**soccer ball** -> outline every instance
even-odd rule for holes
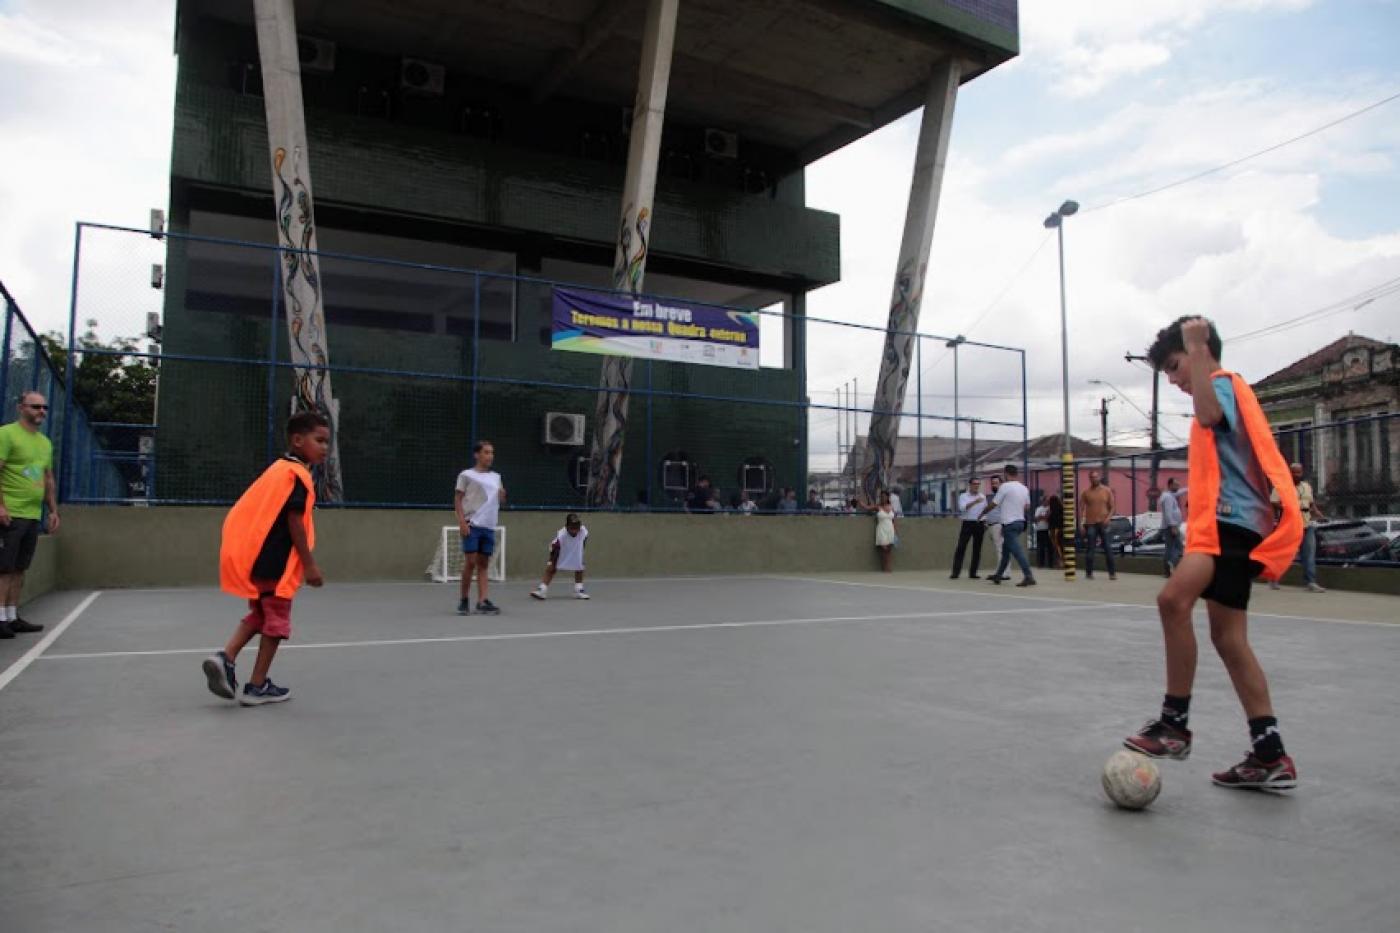
[[[1102,774],[1102,786],[1109,799],[1120,808],[1138,810],[1148,807],[1157,797],[1161,788],[1160,772],[1152,760],[1138,753],[1123,749],[1114,753],[1105,764]]]

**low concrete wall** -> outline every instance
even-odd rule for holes
[[[878,569],[873,519],[849,516],[761,516],[622,513],[597,513],[584,516],[591,534],[587,557],[590,574],[607,577],[866,571]],[[62,534],[43,537],[26,585],[26,600],[57,586],[68,588],[216,585],[220,530],[227,509],[192,507],[139,508],[66,506]],[[454,523],[451,511],[318,509],[316,556],[329,580],[422,580],[444,525]],[[507,531],[507,577],[512,580],[531,580],[540,573],[549,543],[566,513],[512,511],[502,514]],[[950,567],[959,522],[942,518],[903,519],[894,567],[905,571]],[[1329,588],[1400,596],[1400,569],[1323,567],[1319,567],[1319,583]],[[1123,572],[1161,574],[1160,559],[1119,557]],[[1301,570],[1295,566],[1284,579],[1287,584],[1301,583]],[[989,543],[983,552],[983,573],[992,571]]]
[[[40,535],[33,561],[25,576],[21,599],[22,604],[30,602],[59,586],[59,540],[58,536]]]
[[[1318,583],[1325,588],[1354,592],[1363,592],[1384,595],[1400,595],[1400,568],[1365,568],[1319,565],[1318,570]],[[1161,558],[1120,556],[1116,560],[1119,571],[1162,576],[1163,571]],[[1294,564],[1286,573],[1281,582],[1286,586],[1303,586],[1303,580],[1301,565]],[[1101,568],[1103,555],[1098,555],[1096,562]],[[1261,582],[1255,585],[1266,585]]]
[[[878,570],[873,519],[847,516],[765,516],[598,513],[584,516],[591,535],[588,550],[589,573],[600,576],[649,576]],[[192,507],[151,508],[71,506],[65,509],[63,534],[57,538],[61,585],[69,588],[216,585],[220,529],[227,509]],[[422,580],[444,526],[454,521],[451,511],[321,509],[316,513],[317,559],[329,580]],[[507,529],[507,578],[514,580],[534,579],[542,569],[548,544],[566,513],[510,511],[501,518]],[[902,520],[895,565],[899,570],[949,567],[959,524],[951,519],[927,518]]]

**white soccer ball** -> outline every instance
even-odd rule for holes
[[[1109,799],[1118,806],[1125,809],[1140,810],[1151,804],[1159,795],[1161,788],[1160,773],[1153,760],[1125,748],[1114,753],[1105,764],[1102,774],[1102,786]]]

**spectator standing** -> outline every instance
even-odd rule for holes
[[[879,506],[873,510],[876,518],[875,546],[880,553],[882,570],[886,573],[892,572],[892,555],[897,539],[897,520],[892,505],[890,492],[881,493]]]
[[[1089,474],[1090,486],[1080,494],[1081,533],[1084,537],[1084,546],[1086,553],[1086,578],[1092,579],[1094,574],[1094,551],[1096,540],[1102,544],[1110,580],[1116,580],[1116,569],[1108,532],[1109,521],[1115,510],[1115,497],[1110,487],[1100,482],[1100,473],[1091,469]]]
[[[916,505],[916,511],[918,515],[925,516],[932,514],[932,508],[929,497],[928,492],[922,489],[918,494]]]
[[[972,550],[968,576],[972,579],[979,579],[978,573],[982,543],[985,527],[980,518],[987,501],[980,488],[980,480],[972,477],[968,484],[967,490],[959,495],[957,505],[961,524],[958,541],[956,547],[950,579],[959,579],[967,546],[971,542]]]
[[[1305,587],[1309,592],[1321,593],[1326,591],[1316,582],[1316,559],[1317,543],[1315,522],[1326,520],[1317,503],[1310,483],[1304,479],[1304,470],[1300,463],[1294,462],[1289,465],[1298,498],[1304,525],[1304,533],[1298,554],[1303,566]],[[1270,497],[1277,517],[1282,514],[1282,508],[1277,490],[1273,490]],[[1279,580],[1270,580],[1270,589],[1276,590],[1280,588]]]
[[[1162,518],[1162,537],[1164,548],[1164,563],[1165,575],[1169,577],[1180,561],[1184,552],[1184,540],[1182,528],[1184,521],[1183,514],[1178,496],[1184,492],[1174,476],[1168,480],[1167,489],[1160,498],[1159,507]]]
[[[988,502],[992,507],[982,513],[982,521],[986,524],[987,536],[991,541],[994,552],[993,563],[999,562],[1002,554],[1003,544],[1002,511],[995,504],[995,498],[1002,481],[1000,475],[991,475],[988,480]]]
[[[1051,546],[1050,542],[1049,523],[1050,510],[1048,501],[1043,500],[1034,512],[1034,525],[1037,553],[1037,568],[1048,568],[1052,566]]]
[[[897,487],[891,489],[889,493],[891,505],[896,518],[904,518],[904,513],[900,491]]]
[[[779,512],[785,514],[796,514],[799,510],[795,490],[787,487],[778,508]]]
[[[809,490],[809,495],[805,505],[805,509],[810,512],[822,512],[824,508],[823,504],[815,488]]]
[[[44,506],[48,506],[47,532],[54,534],[60,525],[52,466],[52,444],[41,428],[48,414],[48,402],[42,394],[28,390],[17,398],[17,420],[0,428],[0,590],[3,600],[0,618],[0,639],[12,639],[15,635],[39,632],[44,626],[19,618],[18,608],[25,575],[35,554]]]
[[[747,491],[742,491],[739,495],[739,500],[736,509],[740,514],[751,515],[755,512],[757,508],[756,504],[750,497]]]
[[[1046,501],[1049,508],[1049,526],[1050,540],[1054,550],[1055,558],[1054,567],[1063,567],[1063,531],[1064,515],[1063,504],[1058,495],[1050,495]]]

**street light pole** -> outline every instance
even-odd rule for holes
[[[1068,340],[1064,237],[1064,219],[1078,212],[1079,204],[1072,200],[1066,200],[1060,207],[1046,218],[1043,224],[1047,229],[1056,229],[1058,239],[1062,345],[1063,436],[1062,440],[1061,487],[1063,510],[1062,540],[1067,544],[1063,549],[1065,577],[1068,582],[1076,579],[1075,553],[1073,542],[1077,525],[1075,488],[1076,480],[1070,429]]]
[[[955,489],[961,485],[959,481],[960,465],[959,452],[960,444],[959,369],[959,347],[965,340],[965,336],[959,335],[948,342],[944,345],[952,350],[954,359],[954,413],[953,484]]]
[[[1159,434],[1159,394],[1160,370],[1153,366],[1153,385],[1150,423],[1151,427],[1150,446],[1152,453],[1149,483],[1149,497],[1148,508],[1155,511],[1160,493],[1158,482],[1162,447]],[[1128,362],[1143,362],[1152,365],[1149,357],[1125,352],[1124,360]]]

